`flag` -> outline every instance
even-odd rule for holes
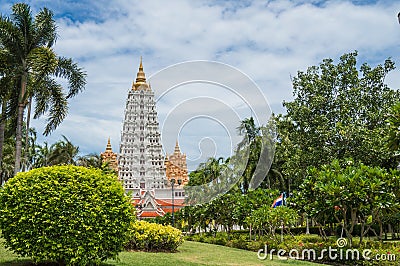
[[[284,204],[284,195],[283,193],[276,199],[275,199],[271,207],[274,208],[279,206],[283,206]]]

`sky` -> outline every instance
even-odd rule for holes
[[[46,6],[53,11],[58,25],[58,38],[55,48],[57,54],[72,58],[87,72],[87,85],[84,91],[70,101],[69,115],[51,136],[43,137],[40,133],[44,130],[45,117],[32,122],[38,133],[38,141],[53,143],[64,135],[80,148],[81,154],[98,153],[104,151],[109,136],[114,150],[118,152],[127,94],[135,78],[141,55],[146,74],[156,95],[164,152],[172,153],[176,138],[180,142],[181,150],[187,154],[189,167],[192,170],[209,156],[229,156],[240,137],[235,130],[240,120],[253,115],[253,108],[257,109],[258,121],[261,125],[271,113],[284,113],[283,101],[293,100],[291,78],[299,71],[306,71],[307,67],[320,64],[324,58],[332,58],[336,63],[342,54],[358,50],[358,65],[365,62],[375,67],[389,57],[400,65],[400,27],[397,17],[400,7],[400,1],[303,1],[299,0],[259,1],[125,1],[91,0],[77,1],[59,0],[28,1],[34,13]],[[203,80],[178,85],[164,95],[158,79],[166,72],[178,83],[180,73],[187,80]],[[392,89],[399,89],[400,73],[397,69],[388,75],[386,82]],[[170,66],[181,66],[180,62],[213,62],[209,67],[196,69],[187,63],[184,71]],[[0,13],[7,15],[14,1],[4,1],[0,2]],[[237,72],[233,75],[225,74],[230,70]],[[260,100],[250,100],[250,109],[247,98]],[[209,69],[217,69],[210,74]]]

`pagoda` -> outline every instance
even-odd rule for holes
[[[182,186],[186,185],[188,182],[188,173],[186,159],[186,154],[182,154],[177,140],[174,151],[175,152],[170,155],[167,154],[165,158],[166,176],[166,177],[169,182],[167,183],[171,184],[171,180],[174,179],[179,179],[182,181],[180,181]]]
[[[132,193],[133,201],[137,209],[137,214],[138,218],[147,218],[161,216],[168,212],[176,211],[183,207],[185,197],[183,185],[188,183],[186,160],[186,155],[180,153],[178,142],[173,154],[167,158],[164,157],[160,137],[159,126],[154,97],[154,92],[151,87],[147,82],[143,68],[142,59],[140,59],[139,70],[130,90],[127,97],[120,145],[120,152],[118,156],[118,175],[126,192]],[[166,173],[174,177],[174,180],[167,178]]]
[[[118,167],[117,154],[113,152],[112,147],[110,142],[110,138],[108,138],[108,141],[105,152],[104,152],[100,154],[102,162],[104,163],[108,163],[110,168],[116,171],[116,172],[118,171]]]
[[[126,191],[135,191],[149,189],[164,188],[165,173],[164,158],[162,151],[162,146],[160,140],[159,126],[157,116],[154,98],[154,93],[151,89],[150,85],[146,82],[146,78],[143,69],[142,59],[141,59],[138,73],[135,82],[133,82],[132,89],[129,91],[126,103],[125,113],[121,138],[119,160],[119,177]]]

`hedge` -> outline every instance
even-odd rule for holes
[[[77,265],[95,264],[110,258],[115,258],[122,249],[128,234],[128,229],[134,218],[134,210],[120,183],[114,175],[106,175],[100,170],[74,166],[54,166],[41,168],[18,174],[7,182],[0,190],[0,229],[8,247],[19,255],[32,257],[35,262],[52,261],[60,264]]]
[[[137,221],[131,224],[130,233],[130,238],[125,247],[128,250],[156,251],[176,251],[179,245],[183,243],[183,235],[181,231],[171,226],[166,226],[154,223],[150,223],[145,221]]]

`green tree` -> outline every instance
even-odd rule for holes
[[[248,193],[249,189],[255,189],[261,185],[265,188],[271,188],[276,186],[275,180],[282,180],[278,174],[280,173],[278,169],[274,167],[274,174],[268,174],[274,159],[276,136],[276,130],[274,118],[271,118],[266,125],[256,126],[254,119],[251,117],[242,121],[240,126],[238,128],[239,134],[244,136],[243,140],[239,143],[234,155],[229,159],[235,163],[234,167],[243,169],[241,179],[238,185],[240,190],[244,193]],[[285,187],[281,182],[281,188]]]
[[[76,165],[85,167],[90,168],[94,168],[101,169],[104,173],[109,174],[116,174],[117,176],[117,171],[111,167],[110,162],[104,162],[99,154],[98,154],[91,153],[86,155],[78,157],[75,163]]]
[[[22,3],[12,5],[12,13],[10,17],[1,16],[0,21],[0,42],[2,46],[13,59],[15,70],[15,76],[17,76],[20,85],[18,89],[18,104],[16,134],[15,165],[14,172],[17,173],[21,166],[22,134],[23,120],[25,108],[28,106],[28,113],[26,128],[29,128],[30,112],[33,99],[36,103],[34,113],[34,119],[48,112],[49,114],[48,123],[44,131],[45,136],[50,134],[63,120],[67,114],[68,108],[67,99],[74,96],[84,88],[85,84],[85,74],[71,59],[57,56],[51,48],[54,44],[57,36],[56,25],[52,12],[46,8],[41,9],[33,18],[29,5]],[[60,77],[68,80],[69,92],[65,94],[62,87],[55,79]]]
[[[78,166],[91,167],[101,169],[103,165],[102,159],[100,155],[98,154],[91,153],[83,156],[79,156],[76,161],[76,163]]]
[[[0,104],[1,108],[0,121],[0,171],[2,163],[4,143],[6,138],[8,137],[6,133],[7,128],[5,128],[11,124],[7,125],[7,124],[13,116],[17,107],[15,99],[17,95],[16,94],[15,86],[16,86],[15,78],[12,73],[13,73],[13,69],[12,58],[0,43]]]
[[[51,144],[50,151],[50,152],[48,160],[48,165],[66,165],[70,164],[71,165],[75,165],[78,157],[79,151],[79,147],[74,145],[67,137],[63,136],[62,135],[63,139],[58,141],[52,145]]]
[[[393,105],[389,113],[389,116],[387,120],[389,124],[388,147],[393,151],[397,153],[396,154],[398,157],[400,154],[400,102],[396,103],[398,104]]]
[[[240,187],[244,194],[248,192],[251,180],[256,169],[261,150],[261,146],[262,144],[260,140],[261,132],[260,127],[256,126],[253,117],[251,117],[243,120],[238,128],[239,134],[244,136],[243,140],[238,146],[238,153],[241,148],[246,147],[249,152],[248,156],[247,164],[244,171]]]
[[[370,217],[372,223],[378,223],[380,227],[379,237],[381,238],[383,230],[382,225],[383,217],[398,212],[399,204],[397,196],[400,178],[399,174],[394,172],[389,173],[387,170],[379,167],[372,167],[362,164],[356,165],[349,159],[342,167],[338,160],[334,160],[331,164],[325,165],[320,169],[313,167],[308,170],[307,178],[303,182],[295,201],[301,206],[306,213],[317,219],[323,214],[329,215],[334,218],[336,222],[342,224],[350,244],[352,240],[354,227],[360,220],[363,227],[360,238],[371,228],[367,226],[367,222]]]
[[[35,150],[32,167],[33,169],[47,166],[50,166],[50,156],[51,152],[49,144],[46,142],[45,142],[41,145],[36,145]]]
[[[4,152],[4,153],[1,166],[2,166],[0,173],[0,186],[1,186],[9,179],[13,176],[14,172],[14,162],[15,158],[13,154],[14,154],[15,148],[15,138],[11,137],[9,137],[5,139],[3,148]]]
[[[205,162],[200,164],[196,170],[190,173],[189,185],[192,186],[207,184],[211,182],[217,182],[222,170],[224,162],[224,158],[221,157],[217,159],[213,157],[211,157]]]
[[[272,208],[267,205],[265,205],[254,211],[251,215],[246,218],[246,221],[251,229],[258,230],[259,234],[261,235],[263,231],[268,231],[266,232],[274,236],[277,228],[282,227],[282,230],[287,227],[296,223],[298,218],[298,215],[296,211],[286,206],[276,207],[278,208]]]
[[[334,64],[332,59],[326,59],[318,66],[309,67],[306,72],[299,71],[293,80],[294,100],[290,102],[284,102],[287,111],[286,115],[280,117],[280,138],[290,147],[285,147],[288,159],[284,166],[285,175],[295,177],[296,185],[300,184],[308,166],[317,166],[330,163],[334,159],[345,160],[345,158],[352,158],[356,161],[360,161],[368,165],[384,167],[388,169],[395,166],[394,154],[388,150],[385,144],[385,138],[388,134],[385,117],[390,107],[400,98],[400,92],[391,89],[384,83],[386,75],[395,68],[393,60],[387,59],[383,65],[379,65],[373,68],[365,63],[361,65],[360,70],[357,69],[357,52],[342,55],[338,64]]]

